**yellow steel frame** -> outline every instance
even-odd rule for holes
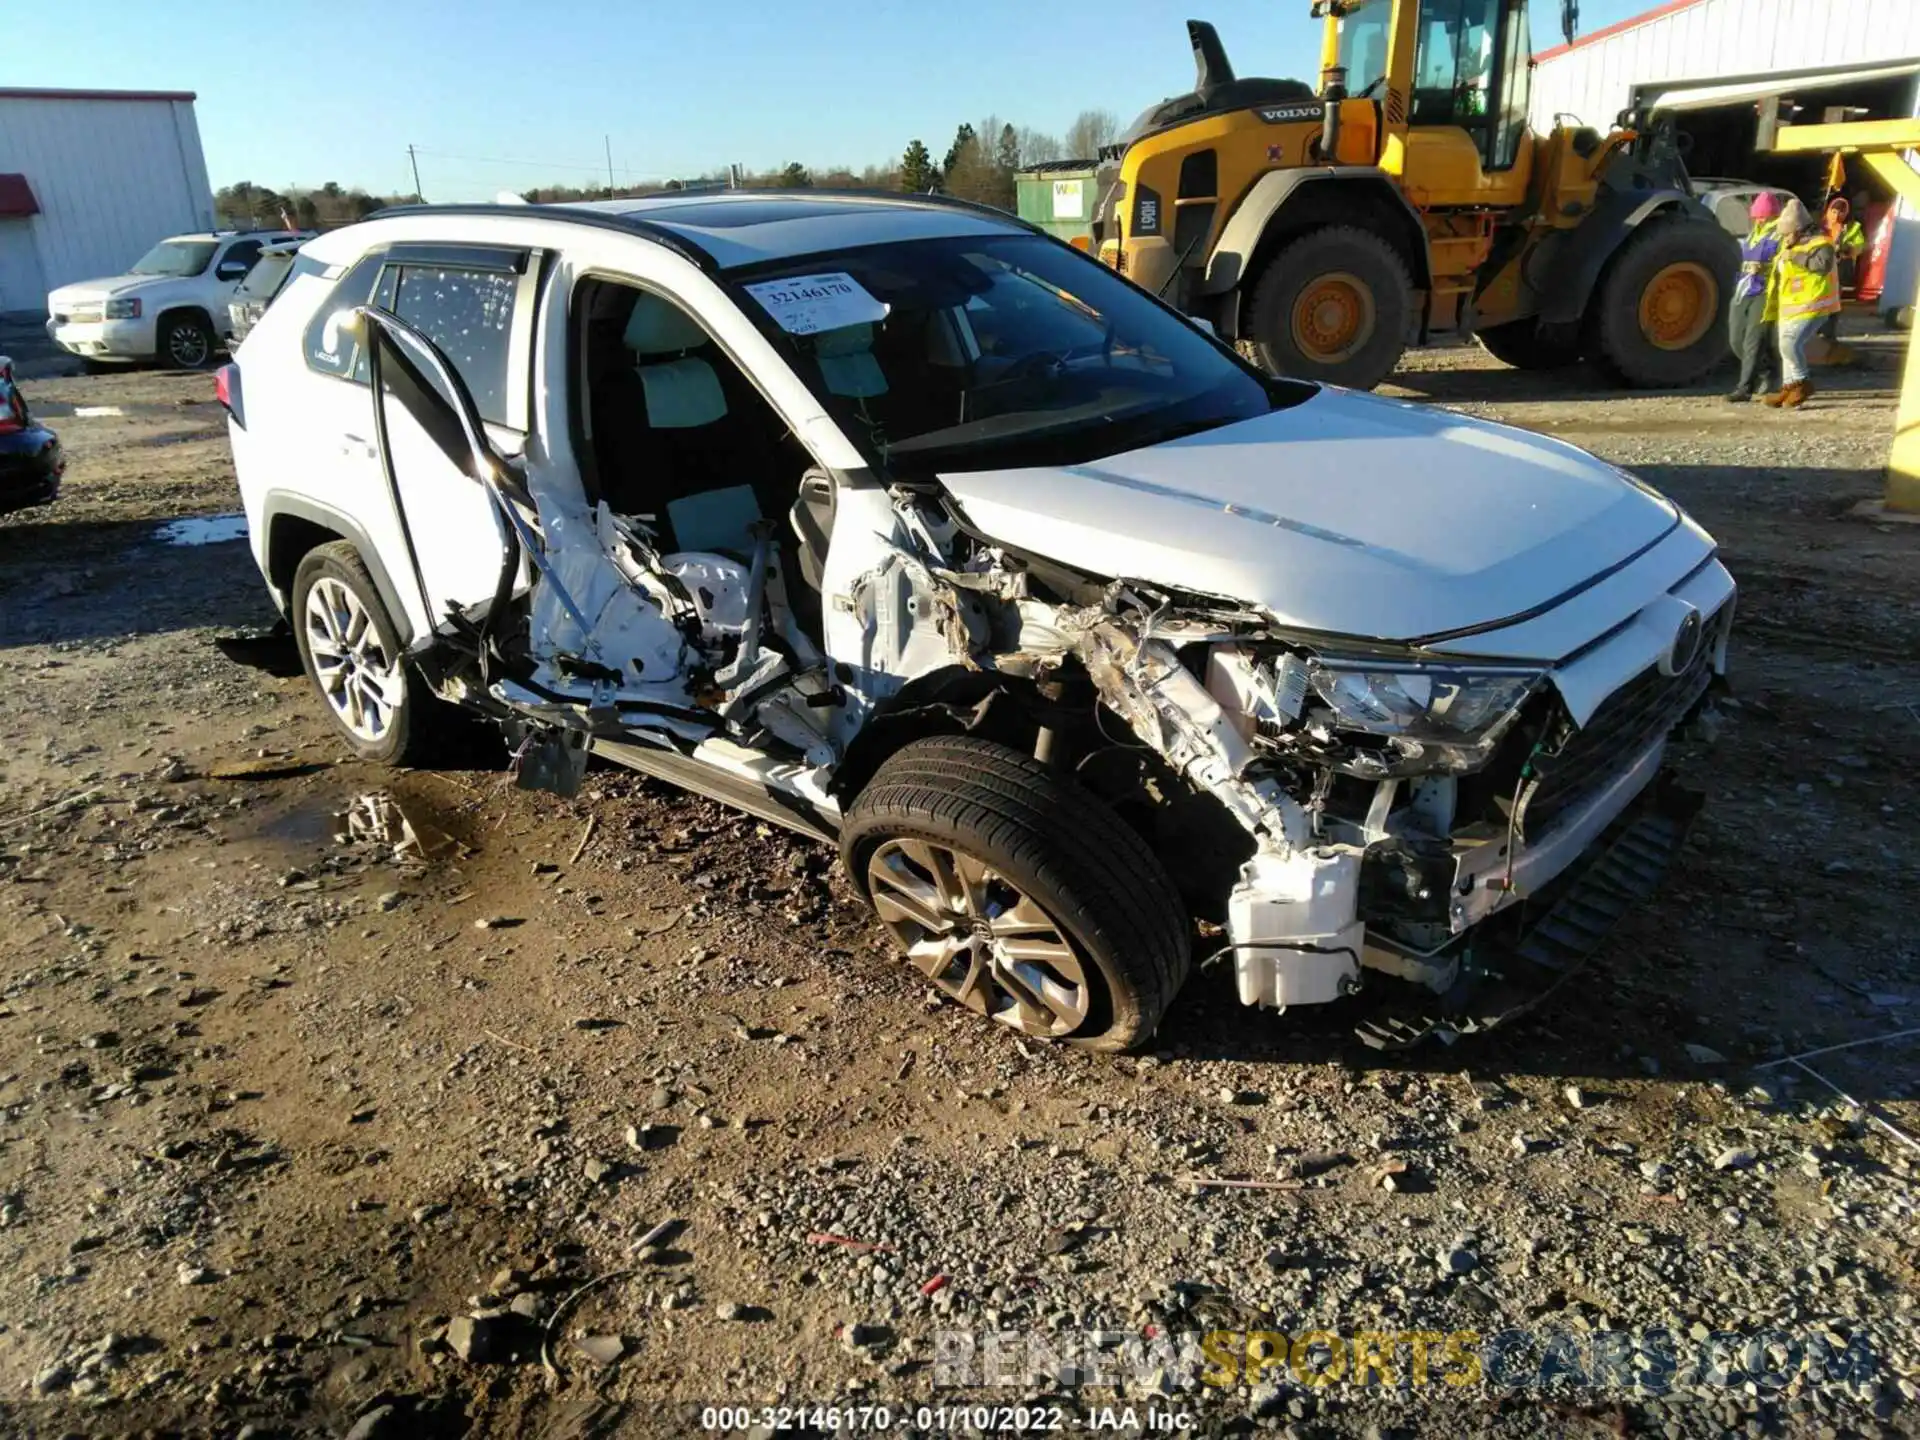
[[[1773,149],[1787,153],[1852,153],[1914,207],[1920,210],[1920,173],[1906,157],[1909,151],[1920,150],[1920,118],[1781,127],[1774,136]],[[1885,507],[1890,511],[1920,515],[1920,345],[1910,338],[1906,355],[1894,437],[1886,472]]]

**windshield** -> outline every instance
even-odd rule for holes
[[[266,252],[261,255],[235,292],[241,298],[259,301],[270,300],[276,293],[292,268],[294,257],[292,252],[279,253]]]
[[[1199,332],[1097,263],[1042,236],[1000,235],[943,238],[869,246],[735,272],[742,308],[770,335],[851,440],[884,472],[895,475],[1087,461],[1248,418],[1312,395],[1311,386],[1265,381]]]
[[[130,268],[130,274],[181,277],[197,275],[204,271],[218,246],[215,241],[165,241],[155,246]]]
[[[1369,0],[1364,4],[1350,11],[1339,21],[1339,64],[1346,70],[1346,83],[1350,94],[1364,96],[1382,84],[1386,77],[1389,21],[1391,0]]]

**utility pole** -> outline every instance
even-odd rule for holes
[[[615,185],[614,176],[614,170],[610,146],[610,136],[603,135],[603,139],[606,149],[606,154],[608,181],[608,198],[612,198]]]
[[[415,150],[415,146],[410,143],[407,148],[415,186],[414,195],[424,202],[424,195],[421,187]]]

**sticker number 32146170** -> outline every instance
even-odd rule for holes
[[[882,320],[888,312],[888,306],[868,292],[855,278],[843,272],[826,272],[752,284],[744,287],[784,330],[797,336]]]

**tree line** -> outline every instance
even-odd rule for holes
[[[1034,165],[1067,160],[1096,160],[1101,149],[1117,140],[1121,126],[1112,111],[1081,111],[1063,137],[989,117],[977,123],[961,123],[945,153],[937,159],[922,138],[910,140],[898,161],[866,165],[857,171],[845,166],[811,168],[796,160],[774,170],[740,173],[737,183],[750,188],[837,188],[939,193],[1012,211],[1015,207],[1015,174]],[[221,188],[214,197],[218,224],[234,228],[287,227],[322,231],[355,221],[389,205],[420,203],[419,195],[377,195],[329,181],[316,188],[291,187],[283,192],[243,181]],[[624,186],[543,185],[520,192],[529,203],[545,203],[630,197],[728,187],[736,177],[722,171]]]
[[[283,192],[243,180],[219,189],[215,195],[216,223],[224,228],[288,228],[308,230],[330,229],[362,219],[378,210],[393,205],[420,203],[417,195],[373,195],[358,187],[347,188],[331,180],[316,188],[291,187]]]

